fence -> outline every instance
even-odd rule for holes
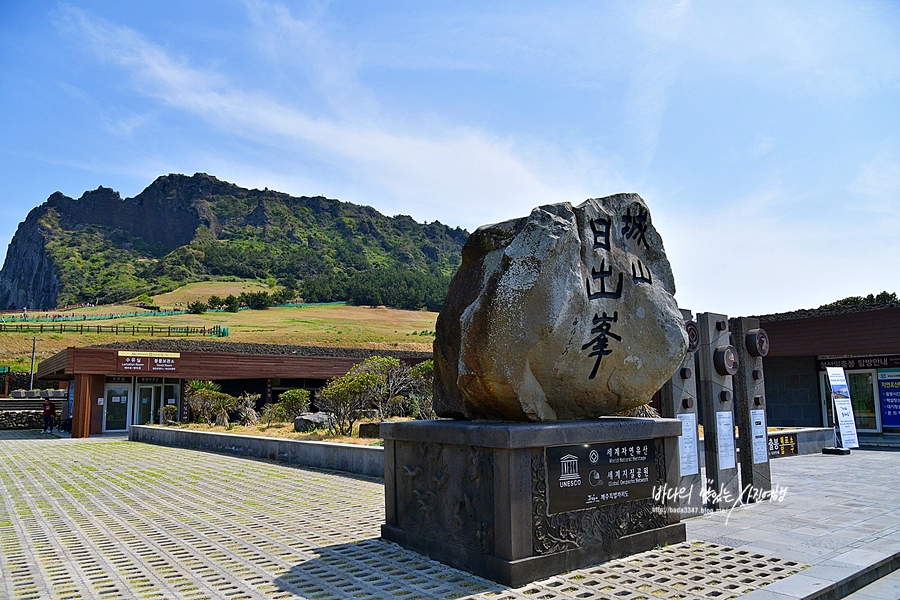
[[[220,326],[206,327],[197,327],[122,325],[95,325],[63,323],[29,323],[0,323],[0,332],[29,333],[53,333],[104,334],[161,337],[200,336],[225,337],[229,336],[229,328]]]
[[[186,310],[175,309],[168,310],[136,312],[83,315],[66,314],[58,313],[48,314],[40,312],[26,318],[19,313],[0,313],[0,323],[15,323],[19,322],[28,323],[82,322],[87,321],[108,320],[141,317],[161,317],[187,314]]]

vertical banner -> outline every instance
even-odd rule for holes
[[[835,446],[842,448],[858,448],[858,441],[849,389],[843,368],[837,367],[826,367],[832,393],[833,407],[835,419]]]
[[[900,428],[900,369],[890,369],[888,370],[879,370],[877,375],[878,387],[881,408],[882,428]]]

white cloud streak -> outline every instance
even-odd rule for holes
[[[203,118],[224,131],[264,144],[292,151],[312,151],[353,174],[387,190],[395,200],[394,207],[418,217],[431,214],[457,223],[469,216],[467,226],[504,219],[517,214],[526,214],[533,205],[581,198],[586,192],[568,182],[574,178],[544,173],[519,150],[514,139],[502,139],[474,129],[456,128],[424,136],[398,128],[391,129],[370,121],[314,117],[259,92],[248,92],[236,88],[224,76],[192,67],[186,60],[175,58],[133,30],[94,19],[76,8],[65,9],[65,27],[76,33],[101,59],[129,70],[139,91],[168,105]]]

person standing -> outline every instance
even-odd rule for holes
[[[53,420],[56,410],[55,404],[48,398],[44,402],[42,405],[43,423],[43,432],[52,432],[53,426]]]

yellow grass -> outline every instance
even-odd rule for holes
[[[306,306],[260,310],[245,310],[238,313],[207,313],[202,315],[148,316],[101,321],[87,321],[85,325],[153,325],[159,327],[211,327],[218,325],[230,328],[230,337],[224,338],[196,337],[188,338],[221,341],[369,348],[379,350],[401,350],[430,351],[434,337],[419,333],[433,333],[437,314],[433,312],[337,305],[312,305]],[[29,370],[32,335],[37,335],[37,361],[47,358],[70,346],[79,347],[135,339],[129,334],[104,334],[50,333],[16,333],[0,333],[0,365],[11,365],[14,370]],[[113,313],[116,307],[99,307]]]
[[[230,294],[238,296],[242,293],[249,293],[265,291],[271,293],[275,290],[266,284],[254,281],[208,281],[188,284],[171,292],[153,296],[154,303],[160,307],[169,308],[178,303],[185,305],[190,302],[199,301],[206,302],[210,296],[215,295],[224,298]]]
[[[326,430],[318,430],[311,432],[295,432],[292,424],[284,423],[275,424],[268,426],[261,424],[257,426],[250,426],[232,425],[229,430],[224,427],[194,423],[178,426],[178,428],[192,430],[255,436],[273,437],[311,441],[324,441],[365,445],[379,445],[380,440],[371,438],[358,438],[359,423],[354,424],[354,436],[330,436]],[[361,422],[373,422],[367,420]]]

